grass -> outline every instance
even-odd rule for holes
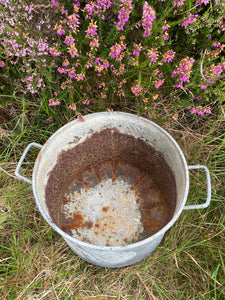
[[[78,48],[83,50],[77,70],[87,73],[84,81],[71,80],[55,70],[63,64],[65,54],[69,59],[71,64],[78,62],[77,58],[70,57],[65,46],[64,37],[58,35],[53,27],[66,17],[49,2],[37,0],[33,8],[31,23],[27,22],[29,15],[26,6],[29,1],[22,1],[23,6],[0,4],[5,17],[4,31],[1,35],[0,54],[0,252],[0,299],[7,300],[82,300],[86,299],[153,300],[220,300],[225,299],[225,210],[224,206],[225,166],[225,96],[224,73],[211,75],[210,67],[214,64],[218,67],[224,62],[224,7],[221,1],[213,1],[199,8],[193,0],[183,1],[185,6],[173,7],[173,1],[150,1],[155,7],[158,16],[154,21],[152,35],[146,39],[142,39],[143,32],[134,30],[136,23],[141,21],[143,1],[135,1],[135,7],[123,32],[118,32],[114,25],[117,20],[118,11],[108,10],[106,17],[107,23],[96,16],[100,44],[100,48],[94,52],[94,57],[106,58],[115,65],[114,76],[111,67],[100,76],[93,69],[83,68],[88,60],[89,39],[85,36],[89,22],[81,9],[80,13],[81,27],[74,36],[77,40]],[[60,236],[46,223],[35,204],[31,185],[17,179],[14,174],[18,162],[26,146],[33,141],[43,145],[52,134],[65,124],[78,116],[111,109],[141,115],[157,123],[170,133],[181,147],[189,165],[204,164],[210,169],[212,188],[211,205],[207,209],[183,211],[178,220],[165,235],[161,243],[154,252],[143,260],[131,266],[115,269],[104,268],[89,264],[74,254]],[[190,175],[190,188],[187,204],[200,204],[206,200],[206,183],[204,171],[191,170]],[[174,88],[179,76],[171,77],[172,73],[186,56],[195,59],[190,80],[180,89]],[[121,64],[109,57],[110,47],[118,42],[121,34],[126,36],[127,47]],[[34,57],[29,55],[17,57],[16,50],[12,57],[7,53],[12,47],[10,43],[1,44],[5,38],[18,41],[21,50],[27,47],[29,51],[37,53]],[[56,47],[63,52],[61,58],[39,53],[38,47],[40,38],[47,38],[49,47]],[[28,154],[21,170],[26,177],[31,178],[33,165],[39,150],[32,149]],[[149,58],[146,54],[151,47],[159,49],[159,62],[149,66]],[[160,64],[161,56],[169,49],[175,50],[176,56],[172,63]],[[188,14],[200,14],[197,22],[185,29],[181,24]],[[164,73],[165,82],[161,88],[156,90],[154,81],[159,79],[153,72],[157,68]],[[33,77],[35,90],[39,79],[43,79],[46,86],[41,85],[36,94],[29,93],[28,85],[30,81],[29,77]],[[204,109],[210,106],[212,113],[201,116],[190,112],[190,108],[200,106]],[[205,90],[199,88],[205,76],[209,79],[215,77],[215,82]],[[162,26],[166,20],[169,25],[169,39],[165,42],[162,37]],[[145,47],[140,56],[132,56],[135,41]],[[144,88],[140,95],[133,95],[130,88],[138,84]],[[62,101],[60,106],[50,107],[48,101],[54,97]],[[72,1],[64,0],[64,4],[70,15],[73,11]],[[68,108],[73,102],[78,107],[75,112]],[[125,72],[118,73],[120,65],[125,63]],[[66,35],[71,34],[71,29],[65,23]],[[212,46],[221,41],[221,51],[217,52],[219,48]],[[89,1],[80,1],[82,10]],[[29,44],[23,34],[24,30],[30,40]],[[90,106],[83,103],[85,99],[90,100]],[[13,16],[16,24],[15,28],[11,25]],[[46,65],[40,58],[46,58]],[[206,50],[211,52],[207,57]],[[112,1],[118,5],[120,1]],[[127,84],[122,82],[126,78]]]
[[[210,170],[212,183],[212,200],[210,205],[207,209],[187,211],[183,211],[179,219],[167,233],[159,246],[152,254],[142,261],[131,266],[118,269],[108,269],[92,265],[82,260],[71,251],[60,236],[49,227],[40,214],[35,204],[31,186],[10,176],[14,174],[16,164],[26,145],[33,141],[44,143],[52,133],[64,124],[67,118],[62,114],[60,123],[49,124],[42,123],[41,112],[34,114],[28,104],[23,126],[19,125],[23,112],[14,116],[6,123],[1,125],[0,206],[0,273],[1,299],[47,299],[153,299],[169,299],[212,299],[219,300],[225,298],[224,281],[225,276],[224,247],[224,235],[225,223],[223,194],[225,169],[224,116],[213,116],[206,122],[202,122],[198,119],[187,120],[183,122],[172,120],[166,121],[163,112],[161,118],[169,133],[177,140],[183,150],[189,164],[203,164],[208,166]],[[188,204],[201,203],[206,199],[205,178],[202,171],[192,171]],[[35,159],[36,153],[29,153],[24,169],[27,177],[31,176],[32,163]],[[28,117],[33,114],[33,118]]]

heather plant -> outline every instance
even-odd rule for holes
[[[215,105],[214,98],[224,90],[223,80],[225,67],[224,53],[225,11],[224,2],[220,0],[206,0],[194,1],[190,0],[146,1],[119,0],[115,1],[105,0],[81,1],[36,1],[35,4],[22,0],[15,1],[8,0],[0,2],[2,12],[0,29],[1,49],[1,56],[0,63],[3,93],[8,85],[13,86],[19,94],[24,94],[38,102],[50,117],[57,109],[69,108],[79,116],[86,106],[92,110],[101,103],[104,109],[121,109],[125,106],[135,106],[138,113],[146,113],[152,110],[156,115],[160,103],[170,103],[174,110],[174,118],[178,117],[179,110],[189,114],[204,115],[210,114]]]
[[[225,10],[224,0],[82,0],[0,0],[0,233],[0,299],[130,299],[198,299],[202,300],[225,299],[224,282],[224,223],[225,145],[224,110],[225,88],[224,84]],[[84,114],[109,109],[126,111],[146,116],[165,128],[177,140],[189,165],[204,164],[209,168],[212,186],[212,198],[209,208],[200,210],[183,211],[173,228],[167,232],[156,251],[140,263],[121,269],[107,269],[89,264],[70,251],[61,237],[47,224],[39,213],[33,197],[31,185],[16,179],[14,173],[19,160],[26,146],[32,141],[44,144],[55,131],[71,119],[85,120]],[[206,196],[205,172],[194,170],[190,172],[190,183],[187,205],[202,204]],[[37,159],[39,149],[31,148],[21,167],[21,174],[32,179],[33,162]]]

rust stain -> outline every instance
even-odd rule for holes
[[[91,221],[84,221],[84,219],[83,215],[79,213],[74,213],[71,218],[64,218],[63,223],[62,225],[61,223],[61,229],[66,232],[76,229],[80,229],[84,228],[91,229],[93,226],[93,222]]]
[[[73,215],[74,223],[74,227],[72,228],[79,228],[83,226],[84,219],[83,217],[80,213],[76,213]]]
[[[38,154],[36,160],[37,161],[38,161],[43,150],[43,149],[42,147]]]
[[[65,194],[62,199],[62,202],[64,206],[66,203],[70,203],[71,202],[70,198],[69,200]]]
[[[86,229],[91,229],[93,226],[93,222],[91,221],[87,221],[84,223],[84,227],[88,228]]]
[[[155,221],[154,219],[150,219],[146,221],[145,224],[146,228],[152,227],[150,228],[154,227],[161,226],[163,225],[162,222]]]
[[[66,218],[63,214],[63,207],[72,201],[66,195],[73,189],[77,189],[77,193],[81,189],[88,189],[100,186],[103,187],[103,181],[109,177],[116,188],[116,180],[122,180],[131,186],[131,191],[135,192],[136,196],[136,204],[139,208],[141,215],[141,221],[144,227],[144,232],[138,237],[136,241],[143,239],[150,236],[155,233],[167,224],[171,219],[175,210],[176,200],[176,186],[173,174],[161,153],[157,151],[143,140],[126,134],[120,133],[118,129],[114,128],[107,128],[93,134],[87,138],[82,143],[78,144],[68,151],[62,151],[58,156],[57,163],[51,172],[45,189],[46,203],[48,208],[53,222],[66,232],[73,230],[82,229],[93,230],[94,234],[99,235],[107,229],[112,231],[110,236],[114,236],[118,233],[113,229],[122,221],[108,205],[103,205],[101,209],[104,217],[111,213],[111,223],[103,219],[93,222],[80,213],[75,213]],[[124,199],[129,196],[130,191],[124,192]],[[123,242],[128,244],[128,239],[124,236]],[[109,245],[110,238],[105,240],[105,244]]]
[[[74,219],[72,218],[67,218],[60,227],[63,231],[67,232],[76,228],[77,228],[77,225],[78,224],[74,223]]]
[[[112,175],[112,182],[115,183],[116,181],[116,176],[118,165],[120,163],[117,162],[113,164]]]
[[[102,207],[102,210],[103,212],[107,212],[109,208],[107,205],[106,207]]]
[[[168,213],[167,209],[164,209],[162,214],[163,214],[164,219],[167,219],[168,215]]]

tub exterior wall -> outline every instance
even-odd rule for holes
[[[97,249],[86,247],[85,246],[73,243],[65,237],[64,238],[66,242],[72,251],[77,255],[86,261],[95,265],[103,267],[114,268],[118,268],[123,267],[134,264],[139,261],[143,259],[153,252],[157,247],[160,243],[164,235],[160,235],[158,238],[148,243],[134,247],[131,249],[124,248],[119,250],[112,247],[107,247],[107,249],[104,247]]]
[[[36,161],[33,173],[33,191],[37,205],[42,215],[52,228],[58,232],[64,239],[73,252],[85,260],[95,265],[112,268],[123,267],[133,264],[143,259],[154,251],[161,241],[165,233],[175,222],[181,213],[185,204],[188,192],[189,184],[189,176],[186,162],[181,150],[178,146],[164,130],[148,120],[141,118],[139,119],[133,115],[122,113],[98,113],[91,115],[85,117],[86,121],[82,123],[74,121],[64,126],[51,137],[46,143],[42,149]],[[141,138],[163,154],[167,162],[174,173],[177,187],[177,206],[172,220],[162,229],[150,238],[132,245],[117,248],[111,247],[92,246],[89,244],[81,243],[58,228],[55,223],[51,220],[46,203],[45,194],[45,189],[48,179],[49,173],[57,162],[57,158],[60,153],[73,147],[78,143],[82,143],[86,137],[90,135],[95,131],[101,130],[104,128],[116,128],[123,133],[132,135],[137,138]]]

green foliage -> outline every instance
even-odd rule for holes
[[[84,10],[89,1],[80,1],[79,18],[79,31],[73,31],[66,22],[67,18],[62,6],[70,16],[75,12],[71,1],[63,0],[55,8],[51,1],[38,0],[33,3],[24,0],[16,1],[1,1],[0,38],[0,223],[0,273],[1,299],[110,299],[208,299],[223,299],[225,295],[224,286],[224,236],[225,222],[224,211],[225,111],[224,54],[225,37],[224,32],[224,2],[211,0],[208,4],[196,5],[196,1],[186,0],[182,6],[174,7],[173,0],[159,1],[147,1],[156,12],[156,18],[152,22],[151,35],[144,38],[142,19],[144,0],[132,2],[132,10],[121,31],[116,26],[122,2],[116,1],[102,13],[89,16]],[[174,136],[183,150],[189,164],[203,164],[209,166],[212,183],[212,200],[210,206],[205,210],[184,211],[158,247],[149,257],[134,265],[121,269],[107,269],[91,265],[72,253],[61,237],[46,224],[36,207],[31,186],[15,180],[13,176],[18,161],[27,145],[33,141],[44,144],[55,131],[77,116],[108,109],[127,111],[152,119]],[[206,194],[204,173],[191,173],[188,204],[203,203]],[[33,164],[38,153],[29,151],[21,171],[31,179]],[[86,36],[91,20],[96,23],[99,46],[91,49],[90,43],[94,39]],[[71,57],[64,39],[71,34],[79,56]],[[116,44],[126,48],[113,58],[110,54]],[[191,15],[199,14],[195,21],[183,27],[184,19]],[[163,62],[168,50],[176,52],[171,62]],[[151,49],[157,49],[156,62],[148,54]],[[182,87],[175,86],[185,74],[189,79],[183,82]],[[83,79],[69,76],[72,72],[73,65],[76,75],[84,75]],[[189,67],[182,72],[179,68],[183,61]],[[66,34],[58,34],[57,29],[61,24]],[[140,43],[142,48],[137,56],[133,52]],[[52,55],[50,49],[61,51],[59,56]],[[68,69],[65,74],[59,73],[58,67]],[[71,65],[62,67],[66,57]],[[163,84],[156,88],[156,82],[164,79]],[[60,105],[49,106],[50,100]],[[189,65],[187,57],[196,61]],[[92,66],[86,66],[89,62],[92,53]],[[168,29],[162,29],[165,24],[169,25]],[[98,64],[96,58],[104,60]],[[101,72],[96,67],[103,68]],[[210,108],[211,113],[205,113]]]
[[[151,112],[153,107],[157,103],[161,103],[162,99],[169,99],[173,104],[175,113],[182,100],[185,105],[186,113],[193,113],[193,99],[202,97],[195,114],[207,111],[212,102],[214,88],[219,85],[220,92],[224,93],[223,79],[224,65],[224,4],[220,1],[210,0],[207,4],[189,0],[183,1],[180,5],[178,1],[152,1],[150,4],[156,17],[152,19],[152,25],[151,34],[143,37],[145,27],[143,13],[143,8],[147,1],[135,1],[124,3],[117,1],[100,8],[91,1],[90,5],[93,9],[87,10],[88,4],[84,2],[77,6],[68,1],[62,1],[59,5],[47,4],[40,0],[34,5],[28,5],[22,1],[20,6],[13,9],[9,6],[2,4],[4,26],[1,41],[1,58],[4,66],[0,75],[2,79],[1,87],[4,93],[12,94],[12,87],[17,90],[18,95],[35,95],[34,100],[41,104],[48,117],[52,119],[58,108],[48,109],[49,102],[54,106],[60,104],[61,108],[72,106],[76,115],[83,113],[88,109],[95,110],[100,108],[105,110],[118,104],[118,109],[122,109],[124,105],[131,110],[135,106],[139,107],[140,112]],[[172,74],[187,57],[194,59],[194,64],[188,70],[178,70],[176,77]],[[174,56],[169,62],[164,60],[167,51],[174,51]],[[151,62],[150,49],[157,49],[156,59]],[[117,45],[117,54],[112,54],[112,48]],[[135,90],[137,84],[142,88],[140,93]],[[70,43],[65,43],[68,37],[75,39]],[[117,25],[119,21],[124,22],[120,30]],[[139,52],[134,52],[138,44],[141,48]],[[108,99],[103,107],[101,99]],[[153,74],[157,68],[159,72],[157,76]],[[9,15],[13,15],[13,20],[9,20]],[[158,79],[159,73],[164,77]],[[65,65],[65,57],[69,63]],[[208,85],[204,90],[200,87]],[[88,37],[86,30],[90,30]],[[91,24],[95,24],[93,29]],[[90,45],[95,42],[95,46]]]

